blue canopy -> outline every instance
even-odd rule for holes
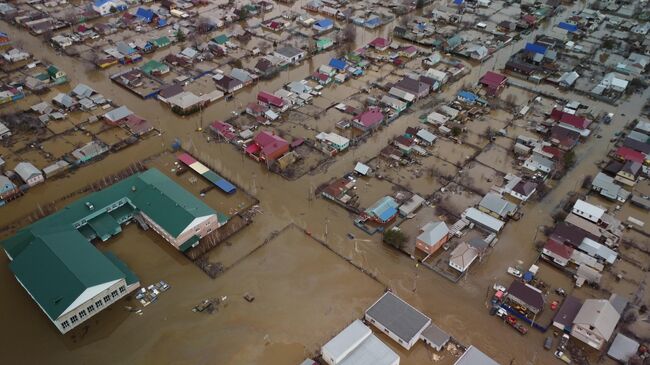
[[[464,0],[454,0],[454,4],[459,5],[460,5],[464,3]]]
[[[332,27],[333,25],[333,21],[329,19],[321,19],[314,23],[314,27],[327,28]]]
[[[525,47],[525,50],[531,52],[541,54],[545,54],[547,50],[547,48],[546,47],[539,44],[533,43],[527,43]]]
[[[329,63],[329,66],[335,69],[340,71],[345,70],[346,66],[347,66],[346,62],[340,59],[334,58],[332,58]]]
[[[467,91],[461,91],[457,94],[459,98],[460,98],[473,102],[478,98],[474,93]]]
[[[564,22],[560,22],[558,25],[559,28],[567,30],[567,31],[572,33],[577,31],[578,29],[577,25]]]

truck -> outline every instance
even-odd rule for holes
[[[528,332],[528,328],[527,328],[519,323],[515,317],[511,315],[508,315],[505,320],[507,324],[514,328],[516,330],[521,334],[524,335]]]

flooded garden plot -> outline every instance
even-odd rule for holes
[[[471,191],[456,183],[450,183],[442,189],[434,194],[434,202],[443,209],[456,217],[460,217],[467,207],[477,205],[483,197]]]
[[[464,165],[470,158],[476,154],[477,150],[468,145],[459,144],[447,139],[438,138],[435,143],[432,150],[432,154],[446,161],[458,166]]]
[[[76,125],[72,122],[71,118],[66,118],[61,120],[52,120],[48,121],[46,125],[48,130],[57,135],[65,132],[76,127]]]
[[[442,176],[453,176],[456,170],[452,165],[446,165],[454,168],[443,171],[434,168],[433,164],[446,164],[433,156],[420,160],[419,164],[403,165],[389,164],[386,160],[379,158],[373,159],[370,164],[375,172],[375,176],[385,179],[395,184],[398,184],[423,197],[429,196],[446,184],[445,179],[439,174],[445,174]]]
[[[75,146],[68,142],[65,136],[56,136],[41,143],[42,148],[45,153],[50,155],[54,159],[59,159],[74,150]]]
[[[115,127],[103,131],[95,135],[99,139],[110,147],[131,137],[131,133],[123,128]]]
[[[474,161],[472,161],[463,168],[462,172],[457,175],[454,181],[458,183],[473,189],[473,190],[482,194],[485,194],[490,191],[491,187],[495,185],[500,186],[504,183],[503,173]]]
[[[361,209],[365,209],[371,206],[379,200],[379,199],[393,194],[401,188],[386,180],[381,180],[377,178],[372,178],[362,177],[357,180],[355,193],[359,196],[359,206]]]
[[[513,157],[513,153],[496,144],[490,144],[477,156],[476,160],[483,164],[503,173],[515,173],[517,170],[516,165],[516,161]]]

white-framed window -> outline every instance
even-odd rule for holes
[[[79,317],[82,318],[84,318],[87,314],[86,310],[81,310],[79,313]]]
[[[123,286],[122,285],[119,289],[120,294],[121,293],[125,293],[126,292],[126,288]]]
[[[61,323],[63,329],[65,329],[71,326],[70,325],[70,324],[68,320],[65,321]]]
[[[93,306],[92,304],[88,306],[87,309],[88,313],[90,313],[94,312],[95,309],[94,304]]]
[[[114,298],[118,296],[118,292],[117,290],[113,290],[115,291],[111,292],[111,297]]]
[[[95,306],[98,308],[101,308],[103,304],[101,300],[99,300],[95,302]]]
[[[78,319],[77,315],[72,315],[74,316],[70,317],[70,322],[73,324],[77,322],[78,320]]]
[[[105,297],[104,295],[103,301],[104,299],[104,303],[108,303],[110,301],[110,297],[111,296],[107,295]]]

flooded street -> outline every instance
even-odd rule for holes
[[[261,212],[251,225],[211,251],[208,258],[228,269],[213,280],[154,233],[141,231],[132,223],[117,237],[98,247],[116,253],[139,277],[143,286],[163,279],[173,287],[139,316],[122,308],[130,302],[116,304],[91,319],[87,329],[80,328],[67,335],[60,335],[12,276],[5,255],[0,255],[1,311],[6,324],[0,340],[4,345],[0,358],[4,364],[216,364],[220,365],[261,364],[276,365],[299,364],[305,357],[317,355],[319,347],[365,311],[387,287],[432,318],[433,322],[464,344],[473,344],[502,364],[558,364],[552,353],[543,349],[544,334],[534,330],[524,337],[488,314],[488,291],[495,282],[509,283],[506,268],[520,260],[529,266],[539,254],[533,243],[542,236],[541,226],[552,224],[551,214],[569,193],[578,190],[585,176],[595,176],[611,145],[608,141],[625,125],[637,117],[650,94],[650,88],[615,107],[545,85],[528,85],[561,98],[577,99],[595,110],[613,112],[617,117],[611,125],[599,125],[602,139],[590,138],[576,148],[576,167],[568,172],[542,201],[526,203],[521,220],[508,222],[491,254],[456,284],[423,267],[417,267],[414,260],[382,243],[380,235],[368,236],[354,226],[351,214],[312,193],[316,187],[353,169],[356,161],[368,161],[408,126],[415,126],[425,107],[417,103],[412,113],[399,118],[360,146],[339,155],[327,169],[289,182],[228,145],[208,140],[207,134],[195,131],[215,120],[224,120],[256,98],[257,92],[277,89],[287,82],[304,78],[318,66],[329,61],[335,52],[324,52],[268,81],[262,81],[237,93],[232,101],[221,100],[204,109],[203,116],[178,117],[159,101],[145,101],[117,86],[106,77],[106,72],[91,70],[85,63],[57,53],[40,40],[3,22],[3,29],[37,57],[59,65],[69,76],[71,85],[84,82],[119,105],[125,105],[163,132],[73,172],[70,176],[35,187],[17,201],[0,208],[0,221],[3,237],[20,227],[10,225],[51,201],[59,208],[79,197],[70,194],[137,161],[146,160],[169,175],[173,156],[167,149],[177,137],[183,148],[258,199]],[[450,100],[465,83],[474,84],[485,71],[502,69],[509,57],[536,33],[496,52],[491,58],[435,97]],[[433,363],[429,349],[420,343],[408,352],[378,332],[381,339],[401,356],[401,365],[441,364],[450,365],[456,360],[448,356]],[[434,156],[424,162],[446,172],[452,164],[462,164],[474,150],[468,146],[442,141],[435,146],[455,159],[447,162]],[[489,183],[482,180],[500,178],[492,170],[504,171],[511,166],[510,160],[496,161],[487,153],[484,160],[493,164],[491,170],[476,162],[467,172],[486,192],[496,181]],[[250,203],[250,199],[220,201],[224,195],[214,189],[204,198],[213,208],[226,211]],[[228,297],[215,314],[193,313],[192,308],[206,298],[217,298]],[[380,35],[386,35],[394,23],[371,31],[357,27],[357,48]],[[369,206],[388,188],[361,185],[358,189],[368,191],[362,206]],[[431,194],[442,186],[437,179],[424,184],[421,179],[411,187],[420,194]],[[464,208],[475,198],[448,195],[443,197]],[[649,213],[636,210],[629,214],[648,222]],[[257,297],[251,304],[242,298],[246,292]],[[529,94],[511,85],[508,91],[525,95]],[[76,145],[78,136],[70,135],[66,143]],[[194,194],[203,188],[185,183]],[[577,1],[567,12],[583,7]],[[503,150],[498,141],[490,148]],[[598,364],[614,364],[608,358]],[[346,236],[353,231],[355,240]]]

